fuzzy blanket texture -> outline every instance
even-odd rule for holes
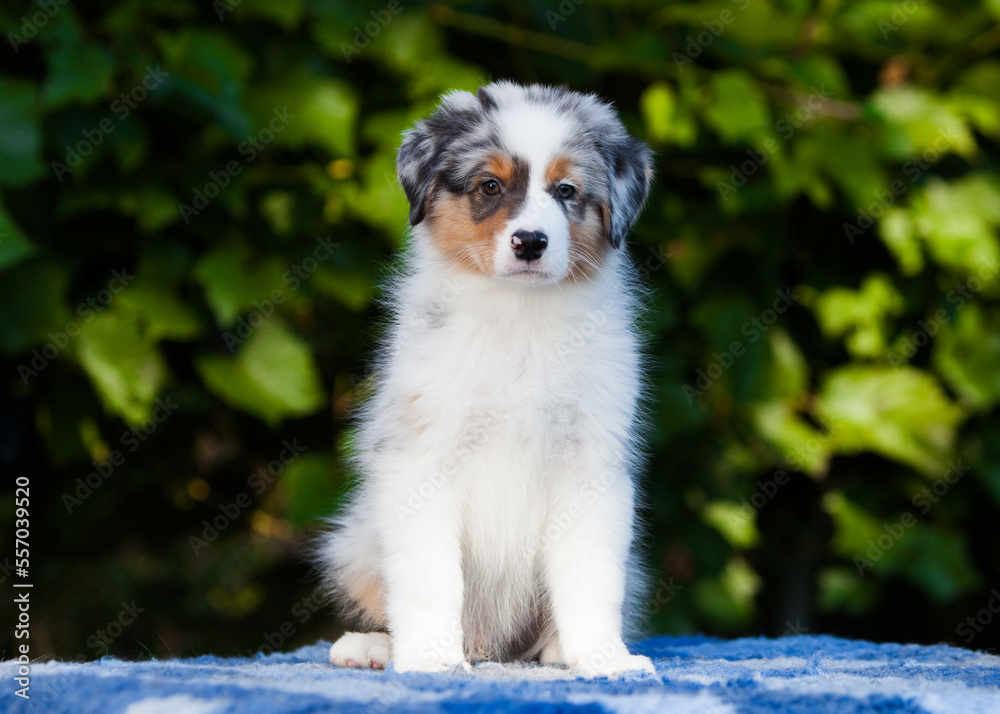
[[[657,675],[637,674],[611,679],[581,680],[565,668],[532,664],[503,665],[480,662],[471,673],[429,675],[335,668],[326,663],[329,643],[321,642],[292,652],[245,658],[198,657],[191,659],[132,662],[109,658],[89,663],[34,663],[30,669],[30,701],[16,696],[17,662],[0,662],[4,691],[0,697],[0,711],[101,714],[195,714],[355,712],[557,712],[561,711],[718,714],[768,712],[855,712],[1000,713],[1000,657],[944,646],[878,644],[821,636],[795,636],[775,640],[759,638],[725,641],[702,637],[656,637],[636,645],[634,650],[653,657]]]

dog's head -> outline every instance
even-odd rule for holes
[[[611,250],[619,249],[646,200],[652,173],[651,152],[644,143],[628,135],[612,107],[596,97],[559,88],[498,82],[480,88],[475,95],[461,90],[446,95],[437,111],[407,132],[397,158],[397,174],[410,203],[410,224],[425,224],[427,235],[441,255],[464,269],[500,279],[537,283],[587,279],[599,271]]]

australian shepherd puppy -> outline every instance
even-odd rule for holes
[[[359,631],[345,634],[331,647],[330,662],[343,666],[385,668],[391,661],[397,671],[444,671],[479,660],[560,662],[589,677],[652,668],[649,658],[628,653],[623,637],[634,613],[640,584],[634,554],[638,413],[640,389],[636,286],[622,243],[646,200],[652,173],[650,149],[627,133],[612,107],[595,97],[565,89],[497,82],[470,93],[458,90],[445,96],[436,112],[407,131],[397,157],[398,176],[409,202],[412,231],[403,268],[388,289],[392,319],[377,365],[374,392],[363,407],[352,450],[360,482],[319,547],[323,575],[333,594],[359,622]]]

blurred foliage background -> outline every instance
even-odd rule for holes
[[[565,84],[615,100],[630,130],[655,147],[658,179],[630,245],[637,271],[656,293],[647,320],[653,380],[647,497],[651,632],[778,635],[806,632],[987,648],[1000,647],[1000,631],[986,608],[1000,582],[1000,179],[1000,3],[996,0],[776,0],[367,3],[313,0],[41,0],[4,2],[0,12],[0,469],[1,580],[13,579],[14,478],[31,481],[32,654],[63,657],[229,654],[289,647],[336,635],[341,624],[314,599],[304,547],[351,482],[338,457],[377,333],[377,283],[405,236],[406,206],[392,166],[402,130],[435,107],[439,93],[500,78]],[[13,612],[5,601],[0,652],[12,653]]]

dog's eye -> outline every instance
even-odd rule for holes
[[[488,195],[497,195],[500,191],[500,185],[498,181],[494,179],[486,179],[481,184],[481,188],[482,192]]]
[[[575,195],[576,191],[575,187],[571,185],[567,184],[560,184],[556,190],[556,195],[561,198],[566,199],[570,198]]]

